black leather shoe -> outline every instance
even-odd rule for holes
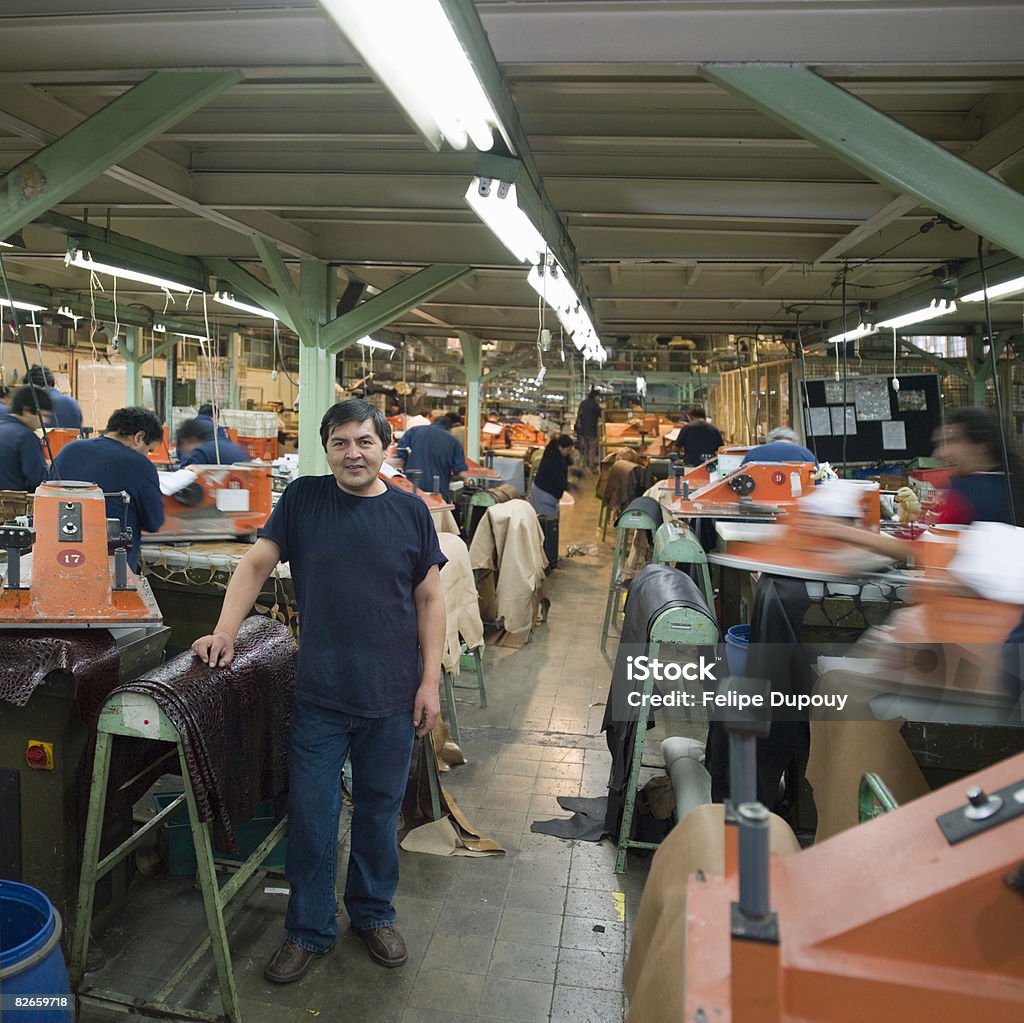
[[[309,951],[289,939],[280,946],[264,969],[264,977],[272,983],[285,984],[300,980],[306,973],[314,960],[326,954],[330,949],[319,951]]]
[[[403,965],[408,959],[407,948],[403,939],[397,930],[391,925],[370,930],[356,930],[357,935],[366,943],[371,958],[376,962],[386,967],[393,968]]]

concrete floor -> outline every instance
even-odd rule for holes
[[[370,962],[362,943],[345,930],[332,954],[318,961],[299,984],[269,985],[262,977],[263,966],[281,940],[286,895],[265,890],[285,886],[283,879],[250,882],[247,898],[229,927],[234,965],[245,1023],[307,1023],[318,1018],[356,1023],[464,1023],[489,1020],[564,1023],[610,1023],[623,1017],[622,968],[649,861],[631,854],[626,875],[615,876],[612,844],[572,842],[530,833],[532,820],[568,815],[556,804],[556,795],[603,796],[611,760],[599,729],[615,646],[611,640],[607,659],[598,652],[614,538],[601,545],[596,530],[598,506],[588,477],[574,507],[562,509],[561,563],[549,580],[552,603],[548,624],[535,628],[532,642],[519,650],[489,646],[485,655],[488,708],[459,703],[458,712],[467,763],[443,776],[443,783],[475,825],[502,844],[506,855],[486,858],[442,858],[403,852],[397,923],[409,946],[410,960],[400,969],[388,971]],[[132,886],[128,912],[100,939],[110,958],[104,970],[89,976],[93,983],[151,995],[204,930],[200,898],[190,880],[140,879]],[[219,1011],[215,977],[208,957],[173,999],[194,1008]],[[566,559],[566,547],[571,543],[600,544],[596,554]],[[82,1023],[108,1019],[106,1012],[86,1004]],[[339,876],[343,879],[347,844],[343,833]]]

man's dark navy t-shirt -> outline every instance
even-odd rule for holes
[[[51,402],[51,427],[70,429],[82,429],[82,412],[79,404],[73,397],[64,394],[54,387],[48,387],[48,392]]]
[[[808,449],[795,443],[786,441],[773,441],[753,447],[744,458],[741,464],[777,462],[809,462],[818,464],[814,454]]]
[[[435,475],[439,478],[439,494],[447,500],[451,475],[456,473],[465,472],[468,468],[462,446],[447,430],[435,425],[413,427],[402,436],[397,445],[398,455],[403,458],[405,470],[422,470],[423,474],[419,484],[423,489],[433,493]]]
[[[706,458],[715,453],[724,443],[723,437],[718,429],[706,421],[697,421],[684,426],[680,432],[675,443],[676,448],[682,451],[684,456],[684,464],[688,466],[700,466]]]
[[[0,489],[32,492],[48,476],[40,442],[34,431],[13,416],[9,416],[0,420]]]
[[[127,507],[119,498],[107,498],[107,517],[117,519],[132,529],[132,541],[128,556],[129,565],[133,571],[138,571],[142,531],[156,532],[164,522],[164,504],[155,467],[144,455],[111,438],[99,437],[94,439],[73,441],[55,454],[51,476],[55,478],[96,483],[106,493],[127,492],[131,500]]]
[[[289,563],[298,607],[301,631],[296,686],[297,698],[346,713],[371,718],[412,711],[420,679],[418,630],[414,592],[432,566],[446,564],[428,508],[418,497],[389,486],[382,495],[362,498],[343,492],[333,476],[301,477],[288,486],[259,536],[273,541],[279,548],[281,560]]]
[[[1007,488],[1006,476],[1001,472],[979,472],[961,476],[952,476],[949,482],[949,488],[939,521],[944,523],[967,524],[977,521],[1012,523]],[[1015,485],[1014,500],[1014,511],[1019,519],[1021,514],[1022,489],[1016,480],[1011,481]]]

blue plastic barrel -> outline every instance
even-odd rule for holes
[[[0,996],[4,1010],[20,1023],[72,1023],[74,1003],[60,944],[62,926],[60,916],[43,893],[27,885],[0,879]]]
[[[726,658],[731,676],[745,676],[749,643],[750,627],[747,623],[730,627],[727,631],[725,639],[726,647]]]

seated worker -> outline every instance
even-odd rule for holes
[[[946,426],[935,433],[933,455],[949,463],[953,472],[938,523],[968,525],[976,521],[1002,522],[1024,527],[1024,466],[1016,456],[1008,453],[1009,477],[1002,464],[1002,441],[999,421],[991,411],[976,406],[954,410],[946,418]],[[806,532],[839,540],[897,559],[913,557],[913,542],[838,523],[831,519],[816,520],[809,517],[801,521],[801,528]]]
[[[101,436],[91,439],[73,441],[55,455],[50,478],[93,482],[107,494],[127,492],[130,500],[127,506],[119,497],[107,498],[107,517],[119,519],[123,526],[132,529],[132,539],[127,562],[134,573],[138,571],[142,531],[156,532],[164,523],[164,504],[156,469],[147,456],[163,439],[163,427],[154,413],[139,406],[117,409],[111,415]]]
[[[46,387],[51,403],[51,414],[49,426],[53,428],[63,428],[80,430],[82,426],[82,413],[78,402],[73,397],[64,394],[55,387],[55,379],[50,368],[36,364],[30,368],[26,377],[26,382],[30,382],[39,388]]]
[[[691,467],[700,465],[711,456],[725,443],[719,430],[707,421],[704,407],[694,406],[689,409],[687,414],[689,421],[680,431],[675,442],[675,448],[683,454],[684,465]]]
[[[15,390],[11,402],[11,410],[9,415],[0,420],[0,489],[33,492],[47,477],[47,469],[40,441],[35,432],[48,420],[51,407],[49,392],[41,387],[24,386]]]
[[[433,492],[435,475],[439,480],[438,494],[446,500],[449,496],[449,484],[452,477],[464,479],[468,477],[468,468],[462,446],[451,434],[451,420],[442,415],[428,426],[416,426],[404,433],[397,445],[397,457],[402,463],[402,470],[407,476],[410,470],[422,470],[422,475],[418,484],[424,491]]]
[[[817,459],[811,451],[799,444],[799,437],[795,431],[785,425],[775,428],[768,433],[765,443],[757,445],[748,452],[741,464],[752,462],[762,463],[769,462],[810,462],[817,465]]]
[[[180,423],[176,433],[176,449],[179,466],[228,464],[251,461],[251,456],[247,450],[227,439],[221,439],[219,432],[215,440],[212,424],[197,417]]]
[[[200,422],[204,423],[209,427],[212,437],[212,431],[215,425],[214,418],[215,407],[211,404],[207,403],[199,406],[195,419]],[[218,420],[216,427],[218,439],[225,442],[230,442],[231,438],[226,428],[219,423],[219,409],[216,409]]]

